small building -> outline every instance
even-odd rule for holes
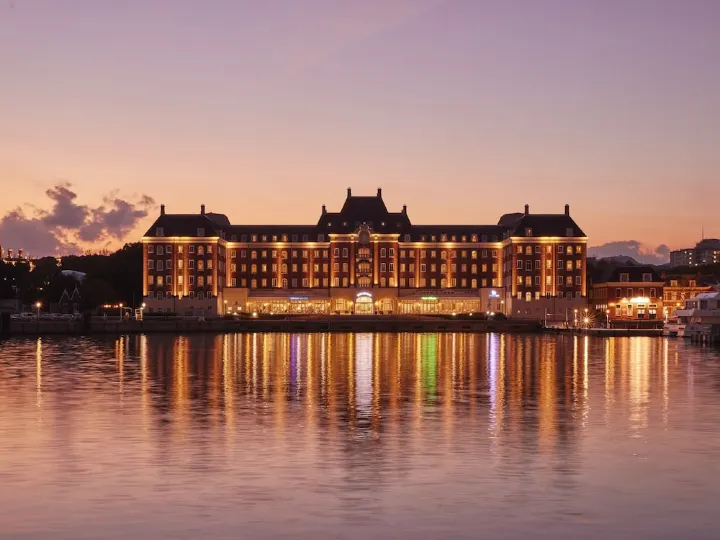
[[[713,287],[706,285],[702,285],[698,283],[696,277],[673,276],[666,278],[665,284],[663,292],[664,316],[668,317],[673,316],[676,310],[683,308],[686,299],[691,299],[702,293],[713,292]]]
[[[60,312],[65,314],[80,313],[80,302],[81,298],[78,287],[76,285],[72,293],[68,293],[67,289],[64,290],[58,303],[59,305]]]
[[[592,309],[606,314],[609,320],[651,320],[663,318],[663,298],[665,282],[652,266],[623,266],[608,269],[600,278],[593,283],[589,300]]]

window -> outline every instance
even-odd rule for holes
[[[568,237],[572,237],[574,234],[574,229],[572,228],[566,228],[566,236]]]
[[[629,282],[629,273],[621,273],[620,276],[620,282]]]
[[[340,252],[339,248],[334,248],[333,252],[334,256],[335,257],[339,257]]]
[[[412,239],[411,238],[409,234],[405,234],[404,237],[404,241],[408,242]]]
[[[523,282],[523,277],[521,276],[517,276],[516,282],[517,280],[517,285],[518,285],[522,286]]]
[[[534,279],[535,285],[539,286],[541,284],[540,281],[540,276],[535,276]]]
[[[535,269],[541,269],[541,260],[535,260]]]
[[[381,263],[380,267],[380,271],[383,272],[387,271],[386,270],[386,263]]]
[[[348,256],[348,248],[343,248],[343,258],[349,257]]]
[[[386,257],[387,254],[386,249],[387,248],[381,248],[380,252],[380,256],[382,257]]]
[[[558,276],[557,281],[558,279],[558,285],[563,285],[563,278],[562,276]]]
[[[652,274],[650,273],[643,273],[642,278],[644,283],[645,282],[651,282],[652,280]]]
[[[566,263],[566,270],[568,271],[572,271],[573,269],[573,261],[571,260],[567,260]]]
[[[616,288],[615,297],[618,299],[622,297],[622,289],[620,288]]]
[[[541,252],[541,246],[538,244],[536,244],[535,247],[535,252],[536,254],[540,254]]]
[[[557,247],[558,253],[562,254],[563,252],[564,254],[564,246],[562,245],[558,245]]]
[[[575,264],[575,268],[577,269],[581,269],[582,267],[582,261],[580,260],[576,260]]]
[[[558,259],[557,264],[557,268],[560,270],[562,270],[563,266],[563,261],[560,259]]]
[[[157,227],[155,236],[161,237],[164,236],[164,228],[162,227]]]
[[[546,269],[550,269],[552,268],[552,264],[551,259],[546,259]]]
[[[573,280],[572,276],[567,276],[566,281],[566,285],[568,286],[572,286],[573,282]]]
[[[447,273],[447,266],[446,264],[442,264],[441,267],[441,272],[443,273]]]
[[[656,296],[656,289],[654,288],[650,288],[650,298],[655,298]]]
[[[525,236],[527,237],[531,237],[533,236],[532,231],[533,233],[532,229],[533,228],[527,227],[525,229]]]
[[[628,288],[627,291],[627,297],[630,298],[633,296],[633,290],[632,288]]]
[[[424,263],[420,265],[420,270],[421,272],[425,272],[426,270],[426,263],[425,265]]]
[[[582,284],[582,277],[580,276],[576,276],[575,279],[575,284],[579,286],[580,285]]]
[[[318,242],[324,242],[325,240],[325,235],[323,234],[319,234],[318,237]]]
[[[523,254],[523,247],[522,245],[518,245],[517,248],[517,254]]]
[[[197,231],[197,236],[200,237],[204,237],[205,235],[205,229],[203,228],[198,228]]]
[[[527,262],[526,260],[526,270],[532,270],[532,261],[528,260]]]
[[[497,250],[492,250],[491,254],[492,258],[497,258]]]
[[[204,276],[198,276],[197,281],[197,283],[199,287],[203,287],[204,285]]]
[[[522,270],[523,268],[523,262],[522,260],[518,260],[517,263],[517,269]]]
[[[148,265],[148,269],[153,270],[154,268],[154,260],[150,259],[147,263]]]

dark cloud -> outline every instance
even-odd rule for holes
[[[54,202],[51,211],[43,214],[42,219],[43,223],[49,227],[56,227],[70,229],[75,229],[81,227],[85,222],[90,212],[89,208],[84,205],[79,205],[74,202],[78,195],[70,190],[71,186],[69,183],[61,183],[50,189],[46,190],[46,195]]]
[[[114,241],[121,240],[146,216],[155,203],[151,197],[142,195],[131,200],[119,197],[117,191],[103,198],[103,204],[95,208],[77,203],[77,195],[69,183],[60,183],[45,192],[52,202],[52,208],[48,211],[30,207],[29,213],[18,208],[9,212],[0,218],[0,244],[7,248],[23,248],[27,254],[40,255],[77,252],[83,248],[79,244],[92,242],[96,248],[99,243],[104,247]]]
[[[669,262],[670,254],[670,250],[667,245],[662,244],[657,246],[651,246],[635,240],[629,240],[627,241],[618,241],[606,243],[599,246],[591,247],[587,250],[589,256],[601,258],[619,256],[629,256],[639,262],[649,264],[664,264]]]

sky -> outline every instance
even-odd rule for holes
[[[720,37],[720,3],[716,0],[362,0],[61,0],[0,0],[0,244],[38,252],[109,246],[139,239],[165,203],[168,212],[197,212],[202,202],[211,211],[226,213],[234,223],[315,223],[323,203],[339,210],[349,186],[357,194],[373,194],[379,186],[391,211],[407,203],[409,216],[415,223],[495,223],[502,213],[520,211],[527,202],[532,212],[562,212],[565,203],[594,246],[614,245],[650,256],[694,244],[702,235],[720,237]]]

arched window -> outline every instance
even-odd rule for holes
[[[288,265],[285,263],[283,263],[281,267],[281,272],[286,274],[288,271]]]
[[[471,282],[471,287],[473,288],[477,288],[477,279],[472,279]]]
[[[288,287],[288,282],[287,278],[283,278],[281,282],[282,284],[282,288],[287,289]]]
[[[447,288],[447,279],[443,278],[441,280],[441,288]]]
[[[441,272],[443,273],[447,273],[447,266],[446,264],[442,264],[441,267]]]
[[[252,274],[256,274],[257,272],[257,266],[256,264],[252,264],[251,267],[251,272]]]
[[[387,248],[381,248],[380,252],[380,256],[382,257],[386,257],[387,250],[385,249]]]

